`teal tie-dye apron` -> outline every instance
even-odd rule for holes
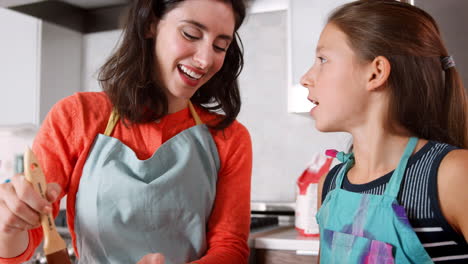
[[[354,164],[353,154],[338,153],[338,157],[341,161],[346,162],[339,172],[336,178],[336,187],[327,196],[317,215],[317,219],[320,229],[320,262],[328,264],[362,263],[369,264],[414,263],[418,264],[433,263],[410,225],[404,209],[396,200],[408,161],[418,142],[418,138],[410,138],[403,155],[387,186],[383,195],[362,194],[346,191],[341,188],[343,180],[347,172]]]
[[[106,132],[97,136],[83,170],[76,201],[75,229],[77,236],[77,248],[80,256],[79,263],[97,263],[101,264],[112,263],[137,263],[144,255],[152,253],[161,253],[165,255],[167,264],[178,264],[185,263],[198,259],[204,255],[207,249],[206,236],[206,228],[215,198],[217,177],[220,163],[216,146],[206,125],[202,124],[192,105],[188,105],[197,125],[181,132],[166,142],[147,160],[140,160],[132,150],[116,138],[110,136],[119,116],[111,115]]]

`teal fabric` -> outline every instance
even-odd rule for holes
[[[117,139],[100,134],[96,138],[83,170],[76,201],[75,229],[77,236],[77,246],[80,257],[79,263],[136,263],[145,255],[152,253],[163,253],[166,258],[166,264],[179,264],[195,260],[204,255],[207,248],[206,237],[206,228],[215,198],[216,184],[220,163],[216,146],[206,125],[197,125],[181,132],[166,142],[148,160],[139,160],[131,149]]]
[[[336,188],[328,194],[317,215],[320,231],[320,259],[321,263],[333,264],[356,263],[381,264],[402,263],[413,263],[418,264],[433,263],[410,225],[404,209],[396,200],[408,161],[418,142],[418,138],[410,138],[403,155],[386,188],[384,195],[361,194],[347,191],[341,188],[343,180],[347,172],[354,164],[353,155],[337,155],[345,164],[340,171],[336,179]]]

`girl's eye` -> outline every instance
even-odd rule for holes
[[[319,60],[321,64],[328,62],[326,61],[328,60],[322,57],[318,57]]]

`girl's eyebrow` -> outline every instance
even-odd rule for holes
[[[209,30],[208,29],[205,25],[199,22],[192,20],[183,20],[181,21],[187,23],[192,24],[205,31]],[[231,41],[232,39],[232,37],[228,35],[222,34],[218,36],[219,38],[224,39]]]
[[[326,48],[323,46],[317,46],[316,51],[316,53],[318,53],[324,50]]]

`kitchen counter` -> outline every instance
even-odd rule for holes
[[[306,237],[300,236],[293,226],[276,226],[274,227],[268,227],[251,233],[249,239],[249,245],[251,249],[258,249],[281,250],[291,250],[296,251],[297,254],[306,255],[318,255],[319,247],[319,237]]]
[[[319,241],[319,237],[301,237],[292,225],[281,226],[267,227],[260,229],[252,230],[249,239],[250,254],[249,259],[249,264],[290,264],[313,263],[318,263]]]

